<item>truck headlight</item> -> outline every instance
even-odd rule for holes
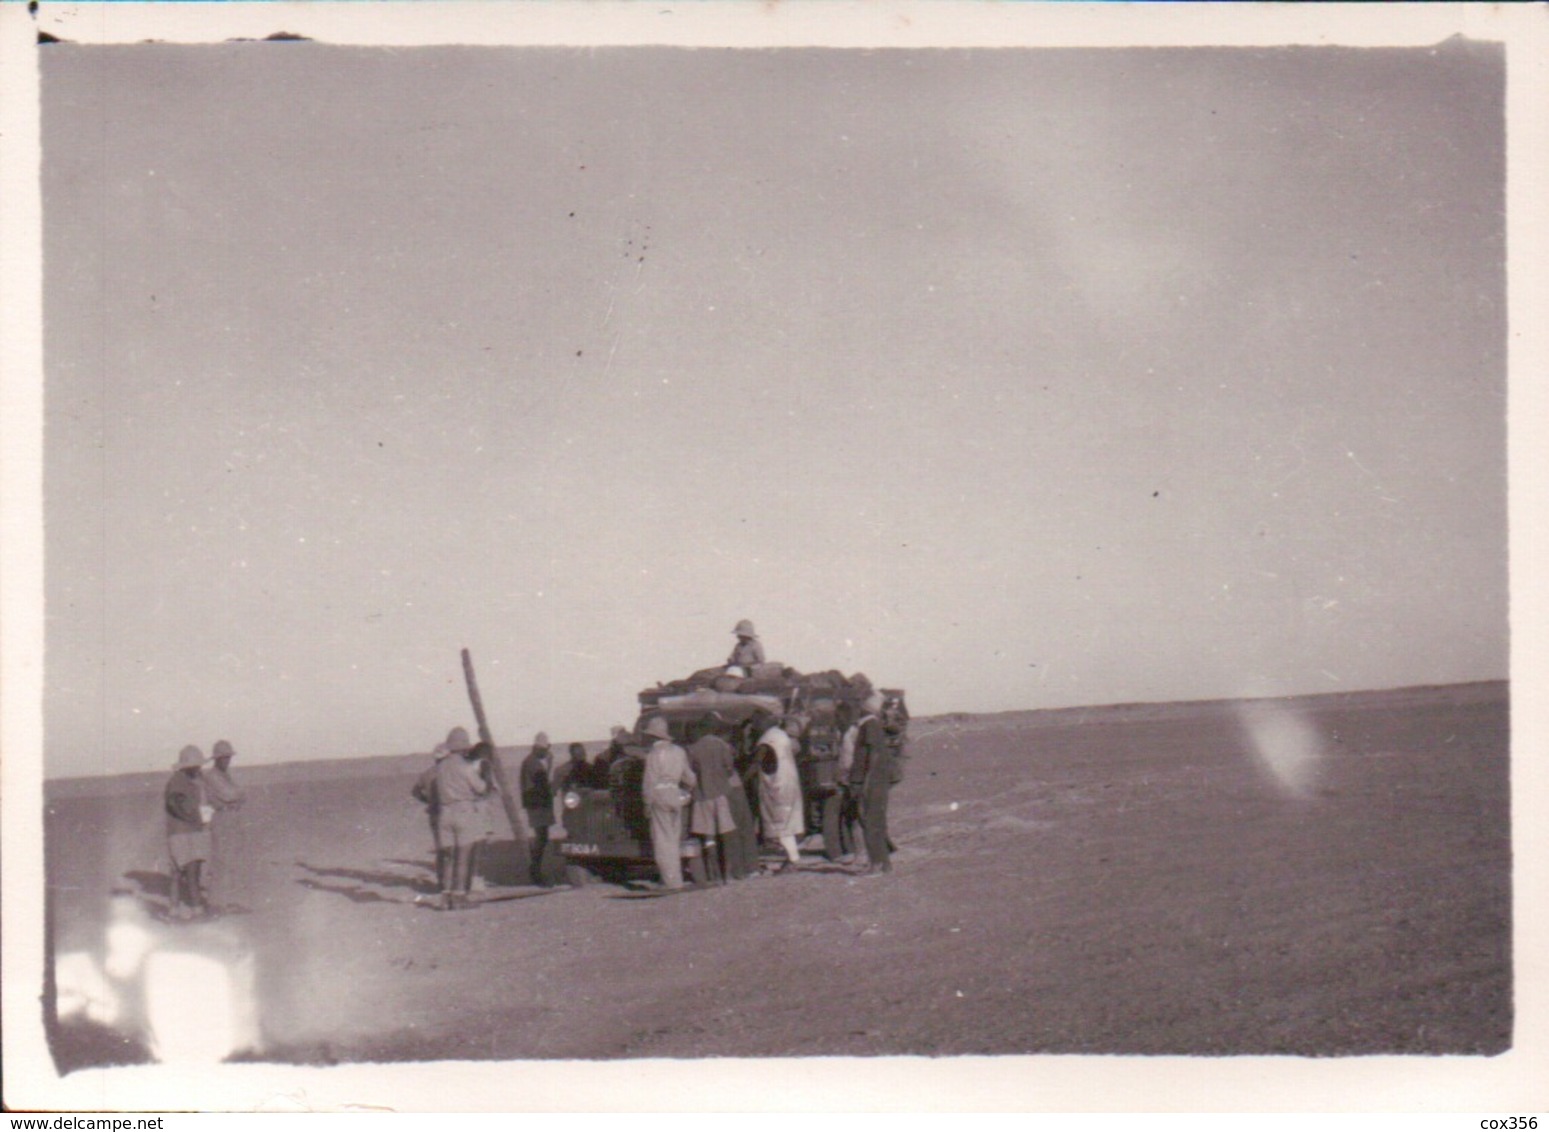
[[[563,805],[566,810],[573,810],[579,808],[581,801],[580,794],[574,790],[567,790],[563,796]]]

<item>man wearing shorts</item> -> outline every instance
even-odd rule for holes
[[[212,847],[209,825],[214,808],[207,802],[201,769],[206,759],[199,747],[190,745],[182,748],[173,773],[164,790],[164,805],[169,854],[172,862],[172,879],[170,913],[172,919],[181,921],[209,916],[209,908],[202,877],[203,864],[210,858]]]
[[[442,910],[462,910],[473,906],[470,897],[476,848],[486,838],[489,824],[482,802],[491,788],[480,770],[480,763],[493,753],[489,744],[482,742],[465,751],[449,755],[436,763],[435,794],[439,804],[439,825],[442,849],[451,859],[450,887],[443,897]]]

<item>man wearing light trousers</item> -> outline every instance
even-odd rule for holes
[[[684,808],[697,782],[684,749],[673,742],[665,719],[659,716],[649,720],[644,734],[657,740],[646,756],[642,786],[643,800],[649,814],[654,856],[664,889],[671,891],[681,890],[683,886],[681,851]]]

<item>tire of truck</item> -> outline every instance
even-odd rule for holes
[[[584,865],[572,862],[565,865],[563,873],[564,883],[577,888],[595,883],[601,878],[594,870]]]
[[[534,869],[534,882],[541,887],[550,888],[565,882],[565,875],[568,871],[566,862],[558,845],[551,841],[544,849]]]
[[[700,854],[686,859],[690,878],[696,887],[703,888],[708,885],[708,875],[705,860]]]
[[[842,792],[837,790],[822,799],[822,822],[823,850],[825,858],[831,861],[838,861],[843,854],[841,830],[841,821],[844,799]]]

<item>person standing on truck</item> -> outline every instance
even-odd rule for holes
[[[207,803],[201,769],[207,759],[197,746],[187,745],[181,751],[173,772],[164,789],[164,805],[169,855],[172,866],[170,915],[175,921],[208,916],[209,908],[202,881],[202,870],[212,851],[209,824],[214,809]]]
[[[860,871],[862,875],[891,872],[887,816],[889,792],[893,783],[893,750],[880,717],[883,705],[883,695],[873,690],[864,701],[864,713],[857,726],[854,757],[849,776],[850,791],[859,801],[859,813],[868,862]]]
[[[647,724],[644,735],[657,739],[646,756],[642,781],[642,796],[649,815],[654,855],[663,887],[671,892],[683,888],[681,846],[683,831],[683,809],[697,784],[697,780],[684,749],[673,742],[665,718],[656,715]]]
[[[745,669],[751,674],[753,665],[765,663],[764,649],[755,632],[753,624],[750,620],[744,619],[739,621],[733,630],[738,640],[726,663],[727,667],[740,667]]]
[[[691,830],[704,844],[706,863],[712,882],[724,878],[743,880],[751,866],[743,858],[740,833],[730,799],[731,783],[736,782],[740,793],[740,781],[736,776],[732,747],[714,732],[717,721],[714,717],[698,721],[693,730],[695,736],[686,753],[699,784],[693,805]]]
[[[800,861],[797,839],[806,832],[803,799],[795,753],[795,742],[784,728],[768,716],[770,724],[759,736],[755,750],[755,761],[759,769],[759,797],[763,836],[766,841],[778,841],[787,858],[776,871],[781,874],[796,871]]]
[[[547,733],[540,731],[535,736],[532,747],[520,766],[520,800],[526,816],[530,834],[530,856],[533,883],[540,883],[540,868],[548,843],[550,826],[555,823],[553,782],[554,760]]]
[[[490,787],[479,765],[493,753],[490,745],[481,741],[462,755],[443,758],[436,764],[435,794],[440,806],[439,826],[443,847],[452,856],[450,885],[443,897],[443,910],[458,910],[473,907],[470,898],[476,849],[486,836],[488,821],[483,803]]]

